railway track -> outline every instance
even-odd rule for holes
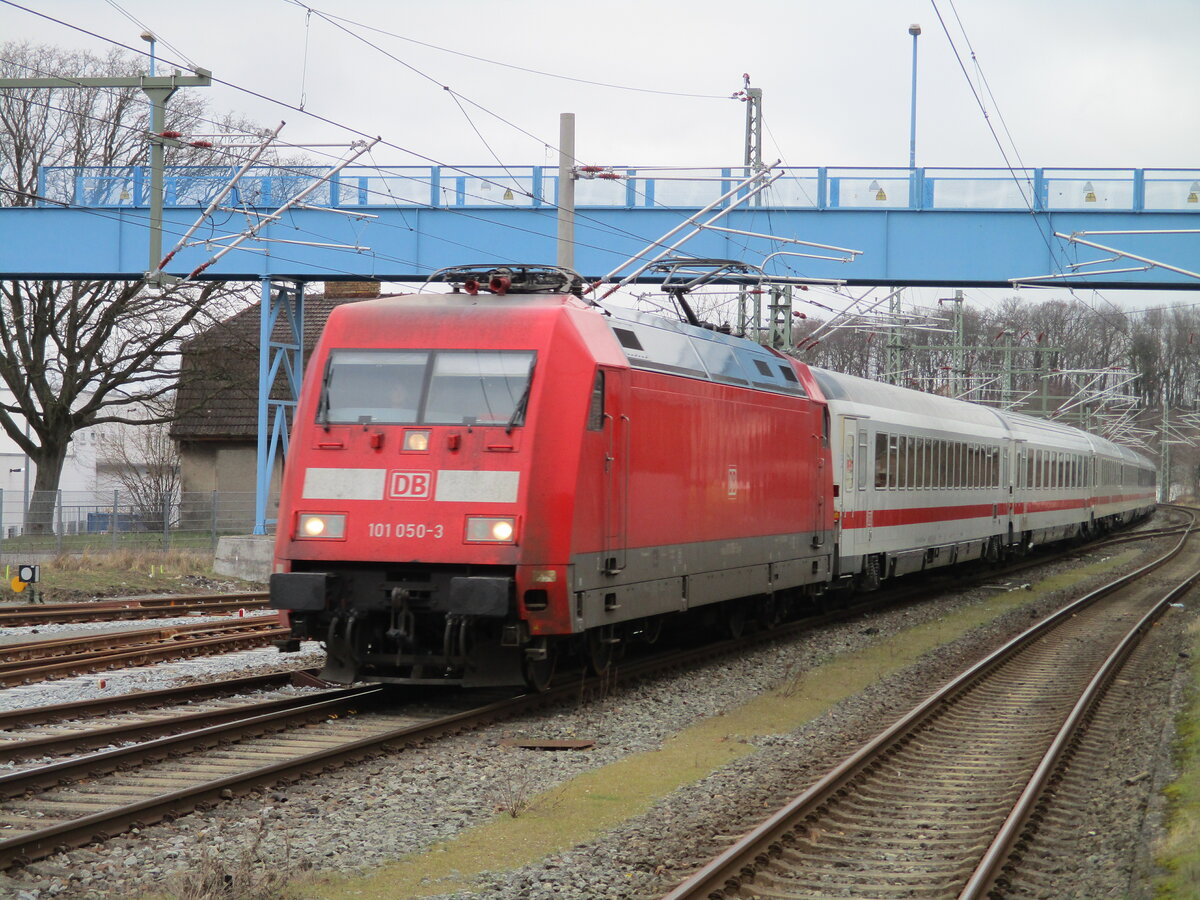
[[[266,645],[289,632],[281,626],[277,615],[247,617],[220,623],[201,623],[132,631],[103,633],[6,645],[0,664],[0,685],[9,686],[60,677],[206,654],[217,653]]]
[[[329,688],[334,686],[317,680],[314,670],[294,670],[232,678],[160,690],[137,692],[72,703],[0,711],[0,763],[71,753],[75,754],[120,742],[145,740],[244,716],[248,705],[259,700],[262,693],[290,687]],[[290,700],[298,703],[301,698],[291,694]]]
[[[362,758],[477,727],[558,702],[576,702],[591,692],[611,692],[616,681],[630,682],[669,670],[685,668],[758,643],[802,632],[817,623],[856,615],[879,604],[874,599],[849,611],[843,610],[758,632],[749,637],[628,662],[606,678],[571,679],[543,694],[512,696],[440,715],[386,709],[383,690],[377,687],[349,689],[270,708],[244,708],[231,715],[180,723],[154,710],[146,715],[161,722],[139,736],[132,724],[128,730],[75,738],[83,746],[138,740],[136,744],[42,765],[0,777],[0,867],[18,865],[217,802],[279,783],[297,780]],[[13,726],[23,714],[27,723],[55,721],[71,711],[66,705],[1,716],[0,726]],[[60,743],[15,745],[12,758],[57,751]],[[102,702],[144,706],[135,698],[110,698]],[[155,737],[155,726],[170,733]],[[928,586],[917,591],[928,597]],[[112,707],[95,707],[106,714]],[[899,602],[894,594],[886,602]]]
[[[266,608],[268,600],[267,591],[227,594],[178,595],[144,598],[124,598],[116,600],[99,600],[79,603],[11,604],[0,605],[0,627],[35,626],[45,624],[57,624],[173,617],[196,614],[218,614]]]
[[[1051,779],[1057,776],[1120,667],[1158,615],[1199,580],[1194,553],[1180,563],[1186,532],[1170,554],[1084,597],[1041,622],[951,682],[722,853],[666,896],[670,900],[733,898],[954,898],[976,900],[1020,876],[1020,859],[1037,838],[1038,823],[1032,821]],[[1171,590],[1155,586],[1169,580]]]

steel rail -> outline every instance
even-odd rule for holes
[[[31,792],[129,767],[195,750],[206,749],[224,742],[326,717],[331,711],[343,709],[348,703],[383,694],[378,685],[337,690],[335,696],[309,697],[300,702],[265,711],[252,709],[231,721],[210,725],[128,746],[99,751],[27,769],[0,775],[0,799],[10,799]]]
[[[264,591],[245,594],[163,598],[153,598],[141,600],[101,601],[86,603],[0,605],[0,627],[34,626],[44,624],[68,624],[86,622],[157,618],[195,614],[215,614],[245,609],[266,609],[267,597]]]
[[[550,702],[547,694],[526,694],[428,722],[405,726],[283,761],[263,766],[86,816],[0,841],[0,868],[20,864],[98,839],[103,840],[130,827],[137,827],[191,810],[201,804],[214,802],[287,780],[292,780],[392,748],[418,743],[532,709]],[[58,783],[47,771],[39,778],[45,783]],[[329,708],[354,700],[339,700],[324,703]],[[175,744],[182,744],[185,736],[176,736]],[[311,712],[320,713],[315,704]]]
[[[525,694],[425,723],[409,725],[318,751],[93,814],[0,841],[0,867],[22,863],[98,839],[102,840],[123,830],[187,812],[196,807],[284,781],[290,781],[396,747],[419,743],[559,702],[579,702],[580,698],[611,691],[616,684],[633,681],[718,658],[754,645],[791,637],[816,625],[848,619],[883,604],[872,601],[749,635],[622,665],[604,676],[574,679],[540,694]],[[151,742],[150,749],[161,754],[185,746],[187,736],[180,735]],[[64,764],[53,764],[63,767],[41,772],[42,784],[57,783],[71,772]],[[107,765],[119,762],[114,750],[90,755]],[[16,791],[18,780],[9,781],[7,791]],[[205,737],[220,738],[215,726]],[[927,587],[912,594],[930,596]],[[903,600],[891,594],[889,604]],[[122,757],[125,765],[133,755]],[[28,780],[23,790],[31,789]]]
[[[244,676],[157,690],[134,692],[88,700],[0,711],[0,730],[61,721],[65,719],[108,714],[161,705],[165,702],[181,702],[210,697],[224,693],[235,694],[241,691],[265,689],[272,685],[293,684],[301,683],[310,686],[331,686],[317,681],[315,669],[300,669],[259,675]]]
[[[1089,683],[1058,732],[1021,795],[959,895],[959,900],[983,900],[993,888],[1028,822],[1050,779],[1058,768],[1071,742],[1082,727],[1086,716],[1119,672],[1124,663],[1148,630],[1173,602],[1200,582],[1199,570],[1164,595],[1138,622],[1112,651]],[[1190,533],[1190,528],[1182,538],[1180,547]]]
[[[15,660],[31,658],[52,658],[57,650],[60,656],[78,652],[87,652],[87,648],[95,646],[110,649],[114,646],[170,640],[182,635],[201,632],[257,626],[262,623],[272,621],[272,616],[267,615],[239,619],[235,621],[204,622],[131,630],[94,632],[4,645],[5,659],[0,666]]]
[[[307,705],[317,699],[335,699],[360,695],[364,688],[328,689],[320,695],[307,694],[247,702],[235,706],[165,715],[148,721],[142,720],[21,740],[0,741],[0,763],[16,759],[25,759],[58,751],[76,751],[88,750],[119,742],[142,741],[185,731],[192,732],[215,725],[234,722],[276,710],[283,711]]]
[[[939,689],[825,775],[806,790],[745,835],[664,896],[662,900],[692,900],[713,896],[724,897],[729,889],[754,876],[788,841],[788,835],[799,827],[803,820],[844,787],[886,751],[1027,645],[1079,611],[1164,565],[1180,553],[1191,532],[1189,527],[1174,547],[1157,559],[1088,593],[1045,618],[1010,640]]]
[[[82,674],[134,664],[140,664],[216,652],[222,649],[245,645],[258,646],[288,634],[288,629],[277,624],[277,619],[272,617],[256,617],[266,621],[256,622],[251,619],[239,619],[236,624],[223,625],[219,628],[207,627],[208,632],[221,632],[210,636],[182,634],[175,634],[157,642],[130,646],[108,652],[95,651],[74,655],[61,655],[40,660],[23,660],[0,663],[0,685],[13,685],[46,679],[65,674]]]

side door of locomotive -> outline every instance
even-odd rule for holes
[[[631,444],[628,370],[601,367],[604,380],[604,426],[605,446],[603,488],[604,527],[603,532],[603,568],[606,574],[615,574],[625,568],[629,514],[629,460]]]

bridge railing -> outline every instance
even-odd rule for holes
[[[754,200],[755,205],[781,209],[840,209],[1200,212],[1200,169],[1106,169],[1038,168],[1024,170],[948,168],[801,167],[783,169],[783,177]],[[555,207],[559,170],[549,166],[415,167],[347,167],[306,198],[306,205],[348,209],[364,207],[436,208],[509,207],[533,209]],[[711,203],[748,175],[741,167],[683,169],[618,167],[588,173],[576,181],[576,205],[583,209],[698,208]],[[39,205],[101,208],[148,207],[150,172],[144,167],[44,167],[39,174]],[[229,207],[277,207],[323,176],[327,169],[262,167],[248,171],[225,203]],[[175,207],[204,207],[230,181],[234,167],[169,167],[165,179],[165,204]]]

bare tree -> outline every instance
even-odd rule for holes
[[[69,443],[77,430],[106,423],[148,424],[167,421],[175,414],[167,407],[150,419],[130,410],[132,402],[151,402],[172,390],[182,340],[244,305],[238,291],[218,281],[163,289],[140,282],[82,281],[9,281],[0,283],[0,381],[12,398],[0,403],[0,426],[36,466],[33,499],[26,513],[26,528],[34,532],[51,530],[53,504]],[[36,202],[40,166],[131,166],[145,162],[148,103],[137,88],[73,89],[0,90],[0,204],[25,206]],[[23,43],[0,44],[0,75],[15,77],[138,74],[140,63],[119,51],[104,57]],[[191,131],[205,111],[198,94],[183,92],[168,107],[168,128]],[[174,162],[203,162],[208,151],[189,149]]]
[[[181,484],[181,461],[177,444],[170,438],[170,425],[164,420],[172,413],[173,401],[169,396],[140,406],[146,416],[141,426],[108,429],[100,435],[97,444],[105,463],[103,474],[128,501],[137,518],[150,530],[160,530],[164,524],[164,517],[178,498]],[[118,511],[114,508],[114,529]]]

